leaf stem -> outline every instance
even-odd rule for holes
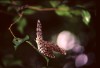
[[[47,65],[48,67],[49,59],[47,57],[40,53],[36,47],[32,45],[33,44],[29,41],[26,41],[26,43],[27,43],[33,47],[44,59],[45,57],[45,60],[47,61]]]
[[[16,37],[11,29],[14,24],[15,24],[22,18],[23,14],[22,12],[20,15],[19,13],[19,17],[15,22],[10,25],[8,29],[14,38],[16,38]]]

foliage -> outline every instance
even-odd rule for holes
[[[24,32],[24,29],[27,24],[26,20],[27,19],[23,18],[18,22],[17,21],[18,26],[19,27],[17,27],[21,34],[22,33]]]
[[[29,36],[27,35],[26,34],[25,38],[21,39],[22,38],[14,38],[13,41],[15,49],[18,49],[16,48],[20,45],[24,42],[28,40],[29,40]]]
[[[87,26],[89,24],[91,17],[90,13],[87,11],[82,10],[84,11],[82,11],[83,13],[82,12],[83,21]]]
[[[17,37],[15,36],[12,41],[14,45],[15,51],[17,51],[17,48],[21,45],[26,42],[30,45],[35,49],[37,49],[32,43],[30,40],[31,35],[30,37],[30,35],[25,33],[25,29],[27,25],[28,27],[29,22],[28,21],[28,17],[31,16],[35,16],[35,15],[39,13],[37,12],[41,12],[42,15],[42,12],[51,11],[53,11],[55,15],[61,18],[63,18],[69,21],[70,21],[69,24],[71,24],[71,29],[72,28],[74,28],[73,25],[78,23],[75,23],[77,22],[85,24],[86,26],[90,26],[89,25],[91,22],[91,14],[89,10],[88,11],[87,6],[85,9],[85,5],[81,4],[81,2],[79,2],[72,6],[69,5],[69,0],[68,1],[66,4],[65,0],[63,1],[65,2],[58,0],[54,0],[56,1],[50,0],[42,2],[39,0],[37,0],[41,2],[37,3],[37,1],[32,1],[32,3],[31,5],[27,3],[30,3],[31,1],[30,2],[28,1],[23,1],[17,0],[19,1],[12,0],[8,0],[4,1],[0,1],[0,4],[4,7],[5,5],[6,9],[6,13],[13,15],[15,15],[12,17],[14,17],[13,19],[15,23],[13,24],[17,24],[17,29],[20,33],[21,35],[25,34],[25,37],[23,38]],[[10,65],[19,65],[20,67],[20,63],[21,64],[23,63],[19,60],[15,60],[13,59],[9,60],[9,58],[4,58],[3,63],[5,66]],[[46,60],[47,64],[44,68],[47,66],[49,66],[50,59],[52,61],[51,59],[42,55],[41,56]],[[22,14],[22,16],[19,21],[16,22],[16,20],[21,16]],[[58,60],[62,60],[63,56],[60,57],[62,58],[57,58],[56,61]],[[71,23],[71,21],[76,22],[74,23],[75,24]],[[81,16],[81,19],[82,17],[81,22],[79,22]],[[33,4],[33,2],[35,2],[38,4]],[[15,35],[17,34],[11,33]],[[78,6],[78,7],[75,6],[79,5]],[[34,28],[36,27],[31,27]],[[45,8],[44,6],[45,4]],[[62,23],[64,23],[63,21]],[[28,43],[27,41],[28,39]],[[77,8],[74,8],[75,7]],[[64,57],[65,59],[65,56]]]
[[[25,10],[22,12],[26,15],[29,15],[35,13],[35,11],[28,9],[26,10]]]

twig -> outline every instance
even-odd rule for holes
[[[29,6],[26,5],[26,9],[27,8],[38,11],[53,11],[59,9],[57,8],[40,8]],[[67,10],[65,8],[61,8],[58,10],[63,10],[61,11]]]
[[[38,49],[29,42],[31,41],[26,41],[26,43],[27,43],[33,47],[33,48],[37,50]]]
[[[23,13],[21,13],[20,15],[19,13],[19,18],[13,23],[10,25],[8,29],[14,38],[16,38],[16,37],[12,31],[11,29],[13,25],[19,21],[22,17]]]
[[[46,60],[49,58],[46,57],[38,51],[38,49],[33,45],[32,45],[30,41],[26,41],[26,43],[27,43],[33,47],[42,57],[44,57],[47,62],[47,66],[48,66],[48,62],[50,62]]]
[[[36,7],[28,6],[26,7],[33,10],[42,11],[53,11],[57,9],[58,8],[38,8]]]
[[[26,41],[26,43],[28,43],[30,45],[38,52],[44,57],[43,54],[41,54],[38,50],[30,41]]]

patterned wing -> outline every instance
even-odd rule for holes
[[[53,53],[52,47],[45,41],[41,40],[43,41],[39,42],[38,47],[38,49],[42,54],[51,58],[55,58],[54,54]]]
[[[43,40],[42,33],[42,26],[39,20],[38,19],[37,26],[37,30],[36,28],[37,34],[36,32],[37,37],[36,40],[38,47],[39,52],[46,56],[50,57],[51,58],[55,58],[55,56],[54,56],[52,51],[49,45]]]
[[[51,47],[53,51],[59,52],[64,55],[66,55],[66,51],[61,48],[57,45],[51,42],[47,42],[50,47]]]
[[[37,25],[37,29],[36,30],[37,34],[36,32],[37,38],[35,39],[42,40],[43,39],[42,34],[42,26],[39,20],[38,19]]]
[[[59,48],[56,44],[49,42],[43,40],[42,33],[42,27],[40,22],[38,19],[37,26],[36,32],[37,30],[36,36],[37,34],[36,43],[37,43],[39,52],[46,56],[50,57],[51,58],[55,58],[54,53],[53,55],[53,51],[60,52],[62,54],[66,55],[66,53],[63,49]]]

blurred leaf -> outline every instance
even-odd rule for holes
[[[14,48],[15,46],[15,49],[21,44],[30,38],[28,37],[30,36],[26,35],[25,38],[21,39],[22,38],[15,38],[14,37],[13,42],[15,44]]]
[[[14,8],[11,6],[10,6],[6,9],[9,11],[10,11]]]
[[[56,7],[59,3],[59,1],[50,1],[50,3],[52,7]]]
[[[56,51],[53,52],[56,57],[60,57],[62,55],[58,52],[54,52]]]
[[[55,11],[58,15],[63,16],[67,16],[71,17],[72,16],[69,11],[69,7],[65,5],[60,5],[56,11]]]
[[[19,60],[10,59],[9,61],[9,59],[5,59],[3,62],[4,65],[7,66],[19,65],[20,67],[22,64],[23,63]]]
[[[42,6],[30,6],[32,7],[28,7],[33,10],[35,9],[42,8]]]
[[[87,11],[83,10],[82,13],[83,21],[87,26],[89,24],[91,17],[90,13]]]
[[[16,7],[17,9],[17,6],[20,6],[21,4],[21,2],[19,1],[14,1],[12,2],[11,3],[11,4],[14,3],[12,4],[16,5]],[[12,5],[9,5],[7,9],[9,11],[10,11],[13,10],[11,11],[15,10],[15,7],[13,6]]]
[[[20,32],[21,33],[25,32],[24,31],[25,25],[26,27],[27,22],[25,18],[22,18],[22,20],[21,18],[19,22],[17,22],[18,26],[17,28]]]
[[[7,1],[2,0],[1,2],[0,0],[0,3],[7,4],[11,3],[11,1],[9,0],[5,0]]]
[[[83,9],[84,7],[84,9],[87,8],[83,5],[81,5],[79,4],[74,7]]]
[[[83,21],[87,26],[89,24],[91,17],[90,13],[88,11],[82,10],[71,10],[70,12],[75,15],[78,16],[78,15],[82,16],[83,20]]]
[[[2,61],[5,67],[6,66],[7,68],[7,66],[20,65],[21,67],[22,63],[21,60],[15,59],[13,55],[6,55],[8,56],[4,56],[4,59],[3,57]]]
[[[12,1],[17,5],[21,5],[22,4],[21,1],[15,0]]]
[[[17,65],[21,66],[22,64],[23,63],[19,60],[15,60],[13,61],[11,61],[13,62],[9,64],[12,65],[10,66]]]
[[[24,10],[23,12],[25,15],[29,15],[35,13],[35,11],[30,9],[26,9],[28,10]]]
[[[75,16],[81,15],[82,12],[79,10],[71,10],[70,12],[75,15],[77,15]]]

